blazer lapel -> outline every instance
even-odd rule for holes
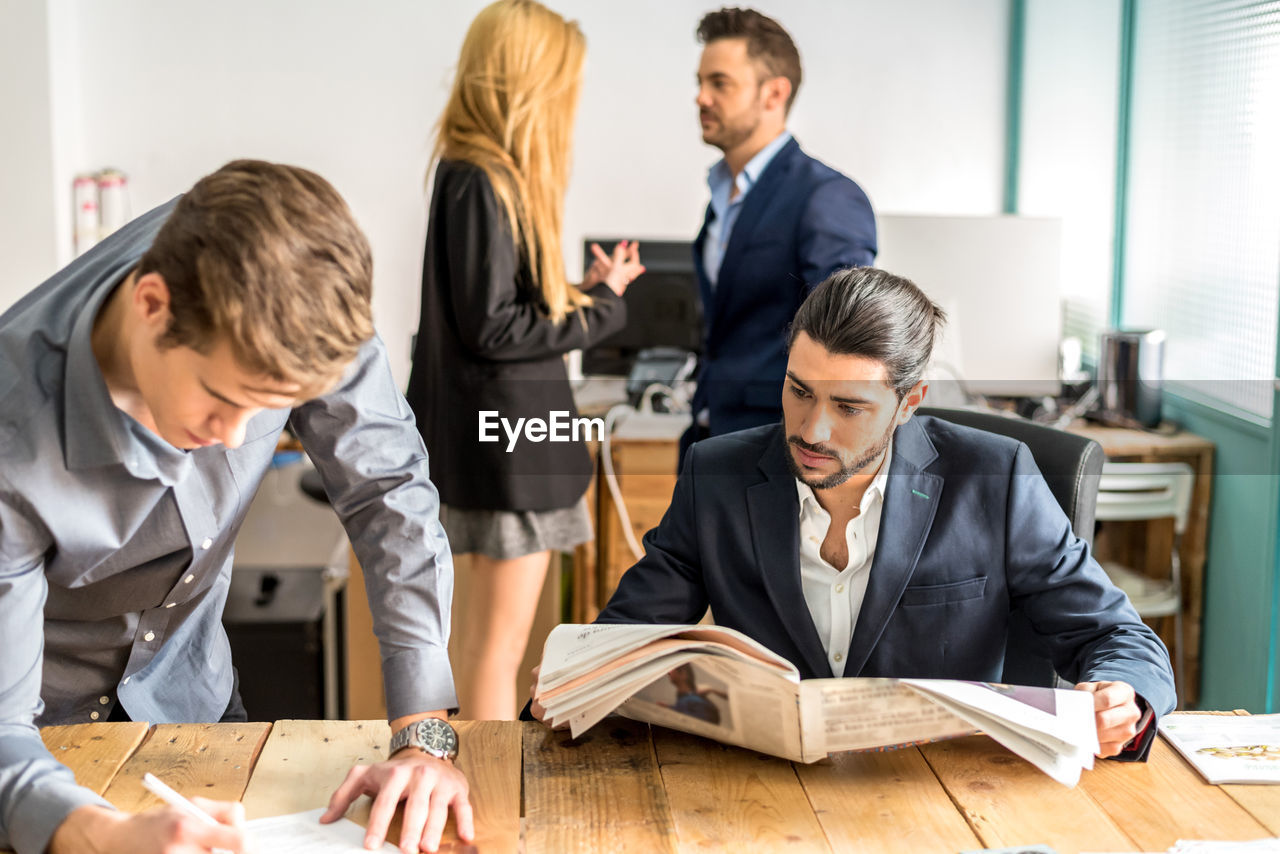
[[[722,284],[732,283],[743,251],[752,241],[754,232],[774,200],[775,195],[785,183],[786,176],[790,171],[797,155],[801,153],[798,143],[792,137],[774,156],[750,190],[742,203],[742,208],[735,223],[721,263],[714,300],[713,311],[718,315],[726,303],[732,296]]]
[[[703,307],[704,327],[710,318],[708,307],[712,307],[714,297],[704,262],[704,248],[709,226],[714,216],[710,203],[708,203],[704,216],[704,221],[692,247],[694,269],[696,276]],[[703,331],[705,336],[709,333],[709,327]]]
[[[859,676],[879,639],[914,570],[933,521],[943,487],[943,477],[923,471],[938,454],[919,423],[913,419],[897,429],[876,547],[864,600],[856,622],[847,657],[845,676]]]
[[[747,488],[748,513],[755,560],[775,610],[780,616],[792,641],[800,652],[809,672],[820,677],[833,676],[828,660],[804,598],[800,575],[798,498],[794,478],[786,465],[780,428],[770,434],[773,438],[758,465],[768,479]]]

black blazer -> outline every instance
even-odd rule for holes
[[[433,461],[432,478],[444,503],[459,508],[534,511],[570,507],[583,495],[592,476],[592,464],[582,442],[531,442],[522,438],[510,453],[503,428],[496,428],[497,442],[479,442],[480,412],[494,411],[514,424],[517,418],[549,418],[554,411],[577,417],[562,355],[571,350],[586,347],[625,326],[625,303],[603,284],[590,289],[594,304],[568,317],[558,325],[550,321],[526,259],[517,251],[510,226],[483,171],[469,163],[441,161],[436,169],[423,267],[421,314],[407,397]]]
[[[708,409],[712,436],[782,420],[781,393],[787,360],[785,333],[801,304],[811,290],[838,268],[872,265],[877,251],[876,225],[871,205],[863,190],[849,178],[809,156],[791,139],[775,154],[745,198],[722,260],[716,287],[712,289],[703,264],[703,247],[713,214],[710,204],[694,246],[694,261],[704,307],[704,346],[694,410]]]

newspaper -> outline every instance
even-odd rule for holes
[[[790,662],[738,631],[718,626],[561,624],[552,631],[545,646],[534,698],[546,709],[545,720],[553,726],[567,725],[575,737],[612,713],[808,764],[842,751],[877,750],[983,732],[1068,787],[1077,783],[1081,769],[1091,768],[1098,746],[1091,696],[1083,692],[939,679],[847,678],[802,680]]]
[[[1184,756],[1210,784],[1280,783],[1280,715],[1209,715],[1174,713],[1161,718],[1159,729],[1167,741]]]

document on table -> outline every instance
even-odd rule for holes
[[[1159,723],[1160,732],[1197,770],[1210,784],[1280,783],[1280,714],[1254,715],[1205,715],[1175,713],[1164,716]]]
[[[317,821],[326,809],[320,808],[306,812],[253,820],[246,823],[252,849],[260,854],[364,854],[365,828],[345,818],[331,824],[322,825]],[[385,843],[378,851],[397,852],[397,848],[389,843]]]

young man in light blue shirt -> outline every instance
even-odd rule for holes
[[[229,584],[234,540],[287,422],[311,455],[363,566],[382,656],[390,719],[405,748],[389,761],[354,770],[335,794],[326,820],[335,820],[362,792],[376,793],[368,841],[379,845],[398,800],[407,800],[403,850],[434,849],[451,807],[464,839],[473,832],[466,780],[448,756],[416,737],[423,728],[449,730],[443,717],[457,703],[446,649],[453,569],[421,440],[391,375],[370,318],[371,258],[367,242],[338,193],[314,172],[257,161],[236,161],[199,181],[188,193],[130,223],[0,315],[0,844],[23,854],[154,854],[181,842],[184,851],[245,850],[239,805],[205,803],[221,824],[207,827],[169,808],[130,816],[86,789],[43,747],[37,726],[115,719],[181,723],[243,718],[221,616]]]

